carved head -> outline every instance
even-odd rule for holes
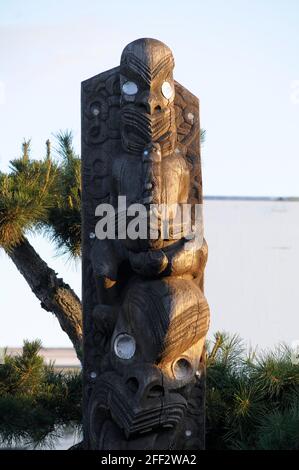
[[[174,60],[170,49],[163,43],[154,39],[143,38],[135,41],[126,46],[122,53],[120,67],[121,107],[121,133],[123,146],[125,150],[131,153],[140,154],[147,144],[158,142],[161,146],[162,156],[167,155],[173,151],[176,140],[176,132],[174,103],[175,89],[173,77]]]
[[[170,433],[167,439],[172,439],[177,427],[183,420],[187,407],[187,401],[191,390],[195,382],[209,322],[209,309],[205,298],[194,282],[181,279],[168,278],[163,280],[146,281],[136,280],[128,289],[122,306],[116,315],[116,320],[107,354],[107,368],[99,378],[92,404],[93,402],[91,435],[99,437],[97,426],[104,421],[102,413],[109,412],[127,439],[133,438],[160,430]],[[103,325],[103,317],[98,321]],[[107,421],[111,422],[111,416]],[[108,316],[106,311],[103,315]]]

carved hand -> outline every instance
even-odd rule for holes
[[[168,260],[167,257],[161,249],[156,251],[149,251],[137,253],[129,252],[129,259],[133,270],[138,274],[149,277],[156,276],[162,273],[166,268],[168,264]]]
[[[187,273],[189,273],[195,276],[199,275],[203,271],[207,261],[208,249],[205,239],[200,247],[194,240],[189,240],[183,239],[177,244],[170,246],[165,249],[165,254],[167,255],[168,261],[167,275],[181,275]]]

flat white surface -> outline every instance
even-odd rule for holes
[[[299,202],[259,201],[205,201],[205,233],[209,248],[209,258],[206,271],[205,292],[211,308],[211,323],[210,332],[221,330],[238,333],[253,345],[257,344],[261,347],[271,346],[280,341],[291,342],[299,338]]]

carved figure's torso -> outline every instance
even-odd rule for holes
[[[112,173],[113,196],[127,196],[127,204],[132,204],[137,202],[141,202],[144,188],[142,156],[124,154],[115,159],[113,166]],[[161,163],[161,174],[162,178],[161,191],[161,203],[170,205],[177,203],[187,203],[188,199],[189,185],[189,171],[185,159],[181,154],[173,153],[173,154],[163,157]]]
[[[163,204],[169,207],[176,204],[186,204],[188,200],[190,180],[189,170],[182,152],[179,150],[170,155],[162,157],[159,170],[160,175],[159,182],[153,171],[150,177],[145,181],[144,175],[145,171],[145,164],[141,156],[127,154],[123,154],[116,158],[112,170],[112,202],[116,205],[118,196],[126,196],[127,207],[134,203],[145,204],[145,200],[152,200],[151,204]],[[124,246],[133,251],[144,251],[150,247],[154,249],[158,247],[161,248],[168,246],[174,242],[170,239],[150,240],[143,241],[139,240],[131,240],[128,238],[123,241]]]

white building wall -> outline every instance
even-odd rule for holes
[[[289,343],[299,339],[299,201],[243,200],[206,200],[204,209],[205,219],[205,234],[209,247],[209,257],[206,273],[205,290],[211,309],[211,323],[210,332],[221,330],[238,333],[254,346],[267,347],[282,341]]]

